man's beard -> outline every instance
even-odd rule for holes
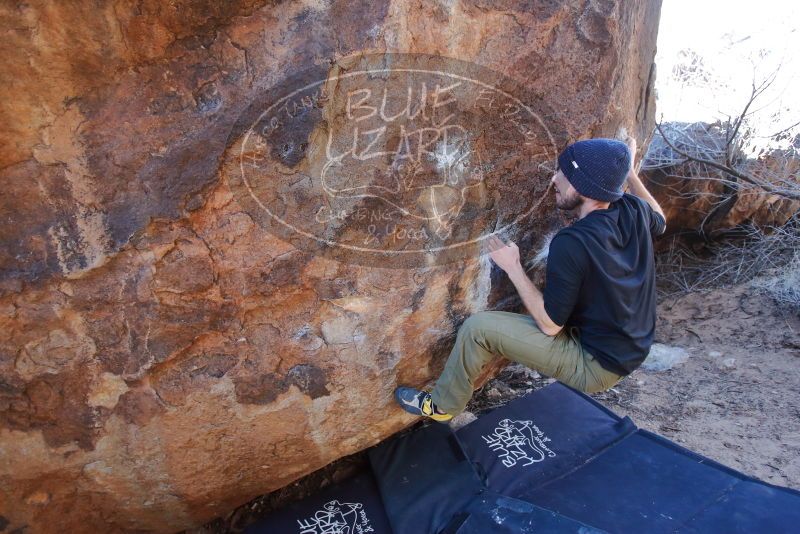
[[[568,211],[577,209],[583,204],[584,200],[582,196],[576,191],[575,191],[573,196],[565,197],[561,195],[557,198],[556,205],[557,208],[563,210]]]

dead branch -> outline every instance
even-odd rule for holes
[[[746,173],[741,172],[733,167],[710,160],[693,156],[678,148],[671,142],[663,131],[661,123],[657,123],[656,128],[670,149],[687,160],[693,162],[711,167],[744,181],[771,193],[794,200],[800,200],[800,191],[777,188],[768,182],[761,180]]]

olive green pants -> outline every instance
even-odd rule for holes
[[[555,336],[546,335],[538,327],[531,315],[500,311],[482,311],[468,317],[459,328],[455,342],[441,375],[432,391],[432,400],[440,410],[455,415],[462,413],[473,393],[474,382],[483,368],[496,354],[524,365],[580,391],[589,392],[603,391],[615,385],[622,377],[602,367],[598,361],[580,345],[578,327],[566,327]]]

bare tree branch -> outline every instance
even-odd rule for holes
[[[763,189],[768,192],[794,200],[800,200],[800,191],[796,190],[775,188],[771,183],[759,179],[746,173],[741,172],[732,166],[721,164],[715,161],[694,156],[676,147],[669,139],[664,132],[660,123],[656,123],[656,128],[664,140],[671,150],[690,161],[711,167],[751,184]]]

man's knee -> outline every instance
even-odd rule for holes
[[[490,323],[495,320],[490,311],[480,311],[469,316],[462,324],[459,328],[473,334],[487,329]]]
[[[491,312],[483,311],[471,315],[465,320],[462,323],[458,330],[457,337],[457,343],[464,343],[468,345],[476,345],[485,350],[469,350],[463,349],[459,353],[463,358],[468,356],[474,361],[478,361],[484,363],[491,359],[489,343],[486,334],[494,328],[492,325],[495,319],[491,317]]]

